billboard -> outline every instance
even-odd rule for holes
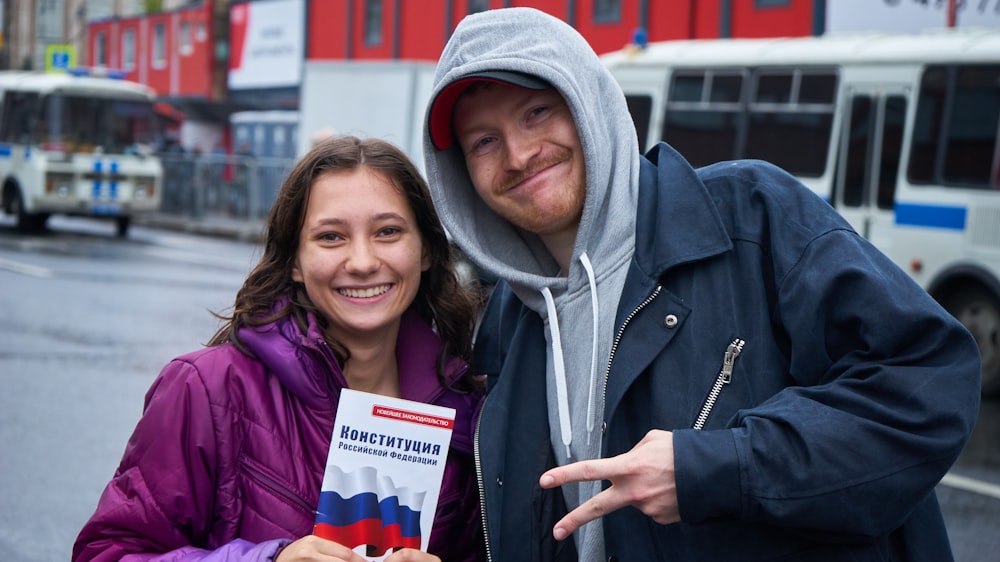
[[[289,87],[298,85],[301,80],[304,54],[305,0],[269,0],[234,4],[230,11],[230,45],[228,87],[233,90]]]
[[[826,32],[876,31],[897,32],[918,32],[922,30],[947,27],[949,22],[949,0],[834,0],[826,2]],[[1000,28],[1000,0],[954,0],[955,8],[955,27],[977,27]]]

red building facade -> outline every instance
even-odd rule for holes
[[[470,12],[509,7],[534,7],[565,20],[581,32],[599,54],[623,48],[641,28],[649,41],[694,38],[793,36],[822,34],[827,0],[255,0],[229,3],[224,0],[208,0],[173,11],[93,21],[88,24],[88,59],[95,66],[121,71],[125,78],[152,86],[165,102],[184,112],[189,118],[228,126],[228,114],[239,109],[297,109],[301,73],[285,72],[310,61],[436,61],[456,24]],[[264,61],[268,53],[279,53],[277,60]],[[250,28],[247,19],[257,19]]]
[[[199,6],[168,12],[162,12],[127,18],[117,18],[93,21],[88,24],[88,60],[95,66],[120,71],[125,78],[149,85],[164,97],[196,97],[211,100],[219,97],[220,92],[213,92],[214,55],[215,51],[211,3],[207,2]]]
[[[636,28],[644,28],[649,41],[695,38],[798,36],[822,34],[826,0],[623,0],[612,2],[596,0],[486,0],[476,3],[469,0],[422,0],[418,2],[403,0],[308,0],[307,41],[306,55],[309,60],[436,60],[452,30],[474,4],[491,9],[522,6],[540,9],[568,22],[581,32],[599,54],[619,49],[629,42]],[[371,22],[374,11],[379,19],[377,27]]]

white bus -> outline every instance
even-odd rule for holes
[[[903,268],[973,332],[983,357],[983,395],[1000,395],[1000,96],[1000,31],[957,29],[906,35],[873,34],[798,38],[669,41],[607,54],[602,57],[625,91],[643,151],[661,139],[671,144],[696,166],[737,158],[761,158],[787,169],[832,205],[860,232]]]
[[[2,208],[7,214],[14,215],[20,230],[41,230],[50,214],[97,216],[115,219],[117,234],[125,237],[134,214],[156,210],[160,204],[162,170],[160,161],[152,152],[156,123],[153,107],[154,91],[146,86],[110,77],[81,76],[68,73],[15,72],[0,72],[0,180],[2,184]]]

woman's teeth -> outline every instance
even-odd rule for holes
[[[382,294],[388,291],[391,285],[383,285],[381,286],[362,289],[356,289],[344,288],[338,291],[343,295],[352,298],[371,298]]]

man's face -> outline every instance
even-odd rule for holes
[[[574,240],[583,210],[586,188],[583,152],[572,115],[563,97],[554,89],[532,90],[496,83],[485,83],[462,95],[455,107],[453,122],[457,141],[464,154],[469,173],[476,190],[487,205],[504,218],[519,227],[543,236]]]

